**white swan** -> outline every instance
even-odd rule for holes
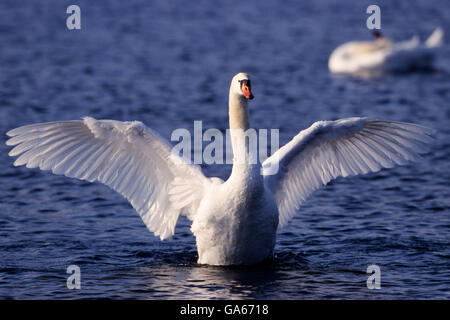
[[[14,163],[15,166],[25,165],[30,168],[38,167],[43,170],[50,170],[54,173],[89,181],[101,181],[127,198],[139,214],[149,230],[162,239],[172,236],[179,215],[183,214],[193,221],[191,229],[196,238],[199,263],[217,265],[254,264],[273,256],[277,227],[285,225],[299,209],[302,202],[316,189],[335,178],[377,171],[417,159],[418,155],[427,151],[427,146],[431,139],[431,130],[415,124],[387,121],[373,121],[362,118],[351,118],[334,121],[319,121],[300,133],[261,164],[249,161],[253,156],[244,142],[244,130],[249,129],[248,100],[253,98],[248,75],[240,72],[232,79],[229,95],[229,117],[235,161],[228,181],[205,177],[197,166],[188,164],[179,157],[171,153],[171,146],[155,132],[139,122],[122,122],[110,120],[97,120],[87,117],[79,121],[66,121],[35,124],[17,128],[6,133],[11,137],[6,145],[17,145],[10,151],[9,156],[19,156]],[[269,172],[275,165],[279,166],[278,173]]]
[[[413,69],[428,69],[432,68],[436,48],[443,44],[443,30],[438,27],[422,45],[417,36],[409,40],[394,43],[383,37],[377,32],[374,33],[376,38],[374,41],[356,41],[345,43],[334,50],[330,56],[328,64],[330,72],[337,73],[351,73],[351,74],[380,72],[387,71],[407,71]]]

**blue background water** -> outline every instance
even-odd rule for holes
[[[2,0],[0,6],[0,266],[0,297],[21,299],[54,298],[135,298],[139,299],[208,298],[308,299],[329,298],[378,299],[449,298],[449,221],[450,94],[449,45],[444,46],[439,54],[436,72],[390,75],[370,80],[330,75],[327,68],[327,57],[338,44],[353,39],[371,39],[365,25],[367,5],[376,3],[381,6],[383,33],[399,41],[418,34],[423,40],[439,25],[450,35],[450,6],[447,0],[393,1],[206,1],[140,0],[76,1],[82,12],[82,31],[68,31],[65,24],[66,8],[75,1],[20,1]],[[167,138],[175,128],[193,129],[193,120],[203,120],[203,128],[228,128],[227,105],[229,81],[239,70],[251,73],[256,98],[251,105],[251,120],[255,128],[279,128],[281,144],[315,121],[357,116],[413,122],[435,128],[438,132],[431,152],[419,163],[350,179],[340,179],[314,193],[287,227],[279,231],[275,259],[272,264],[251,268],[222,268],[197,265],[195,240],[189,229],[189,221],[181,218],[172,239],[161,241],[148,232],[138,216],[123,198],[103,185],[86,183],[40,171],[13,167],[4,144],[6,130],[25,124],[90,116],[123,120],[140,120]],[[81,267],[82,290],[68,290],[66,268],[73,263]],[[368,290],[366,267],[376,263],[381,269],[381,290]],[[207,174],[226,178],[231,170],[229,166],[203,167]]]

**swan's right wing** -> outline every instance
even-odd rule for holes
[[[364,118],[350,118],[334,121],[320,121],[315,123],[307,129],[302,131],[288,143],[263,162],[263,172],[267,184],[273,193],[280,213],[280,226],[284,225],[299,209],[302,202],[316,189],[339,176],[343,177],[377,171],[383,168],[390,168],[396,164],[402,165],[418,158],[420,153],[428,151],[431,138],[432,130],[415,124],[389,121],[371,121]],[[278,173],[272,174],[273,168],[278,168]]]
[[[29,168],[38,167],[43,170],[50,170],[54,173],[83,180],[102,182],[121,194],[129,201],[139,214],[149,230],[162,239],[172,236],[180,211],[192,218],[203,195],[204,188],[210,182],[202,173],[199,167],[188,164],[172,153],[170,145],[155,132],[139,122],[124,122],[109,120],[97,120],[87,117],[80,121],[66,121],[34,124],[13,129],[7,133],[11,138],[7,141],[7,145],[17,145],[10,151],[9,156],[19,156],[14,163],[15,166],[25,165]]]

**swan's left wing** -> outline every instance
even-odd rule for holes
[[[181,212],[192,218],[203,195],[203,189],[209,180],[202,173],[199,167],[184,162],[179,156],[172,153],[170,145],[154,131],[139,122],[125,122],[110,120],[98,120],[87,117],[80,121],[66,121],[43,123],[25,126],[14,129],[7,133],[11,138],[7,141],[7,145],[16,145],[8,155],[19,156],[14,163],[15,166],[25,165],[29,168],[38,167],[43,170],[51,170],[53,173],[88,181],[98,181],[107,185],[124,196],[129,201],[139,214],[149,230],[162,239],[173,235],[176,222]]]
[[[390,168],[396,164],[403,165],[418,158],[420,153],[425,153],[431,140],[432,130],[415,124],[387,121],[371,121],[364,118],[350,118],[334,121],[320,121],[315,123],[307,129],[302,131],[288,143],[263,162],[263,172],[266,183],[273,193],[280,213],[280,226],[284,225],[299,209],[301,203],[315,190],[335,178],[378,171],[382,168]],[[278,167],[278,171],[275,175],[270,171]]]

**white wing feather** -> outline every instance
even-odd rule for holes
[[[192,219],[196,209],[203,195],[203,189],[208,180],[197,166],[189,165],[180,158],[172,154],[170,145],[155,132],[139,122],[123,122],[111,120],[97,120],[87,117],[80,121],[67,121],[44,123],[25,126],[14,129],[7,133],[11,138],[7,141],[7,145],[17,145],[10,151],[9,156],[19,156],[14,163],[15,166],[25,165],[29,168],[38,167],[43,170],[50,170],[54,173],[83,180],[102,182],[121,194],[128,200],[140,215],[149,230],[162,239],[172,236],[181,211]]]
[[[348,118],[335,121],[320,121],[315,123],[307,129],[302,131],[263,163],[263,172],[267,184],[274,194],[280,214],[280,226],[284,225],[299,209],[302,202],[315,190],[335,178],[378,171],[382,168],[390,168],[397,164],[402,165],[419,158],[419,154],[427,152],[429,143],[431,139],[432,130],[418,125],[408,123],[385,121],[372,121],[362,118]],[[278,174],[270,175],[270,169],[278,166]]]

